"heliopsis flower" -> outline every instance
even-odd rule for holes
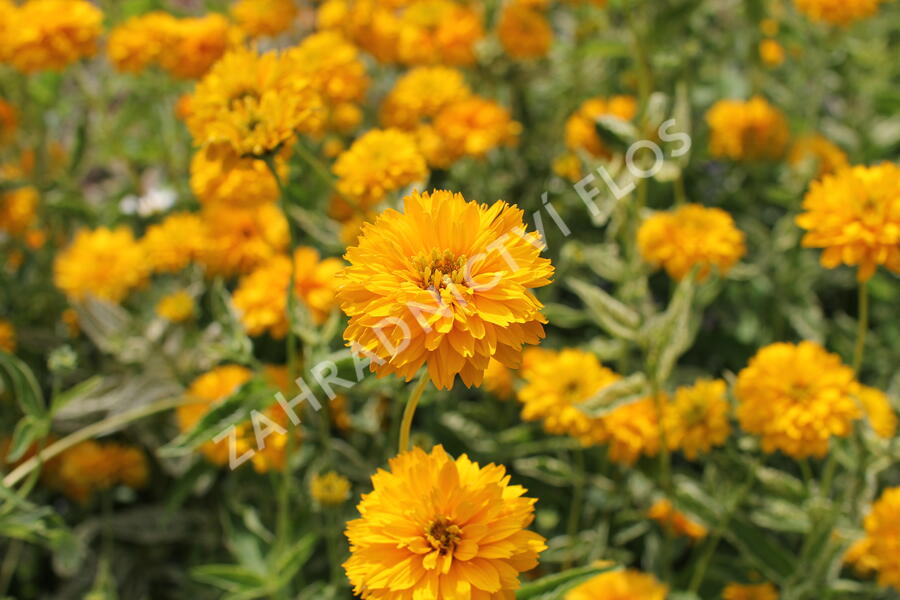
[[[380,130],[376,129],[368,132],[356,140],[349,149],[339,155],[333,167],[333,171],[338,178],[337,190],[348,199],[356,201],[361,209],[371,208],[379,203],[388,193],[424,179],[428,174],[425,160],[419,151],[413,138],[407,133],[394,129]]]
[[[788,141],[789,134],[787,122],[782,112],[770,104],[761,96],[755,96],[748,101],[732,100],[720,100],[706,113],[706,121],[711,130],[710,152],[713,156],[738,160],[778,159],[783,155]]]
[[[876,388],[860,385],[856,392],[856,398],[860,403],[865,414],[876,434],[883,439],[890,440],[895,436],[898,424],[898,418],[889,398],[884,392]]]
[[[865,519],[864,523],[866,534],[866,550],[865,554],[868,566],[877,572],[880,585],[900,590],[900,487],[893,487],[885,490],[879,499],[874,503],[870,512]]]
[[[128,20],[116,27],[110,32],[107,44],[107,56],[115,68],[121,72],[138,72],[159,61],[163,51],[168,49],[177,19],[170,14],[162,11],[154,11]]]
[[[357,102],[362,100],[370,83],[357,48],[336,31],[322,31],[308,36],[296,47],[287,52],[286,57],[291,63],[291,71],[311,81],[312,85],[322,96],[328,104],[336,104],[346,102]]]
[[[655,456],[659,452],[661,439],[660,420],[660,412],[656,402],[651,396],[618,407],[602,418],[607,435],[605,441],[609,448],[608,453],[610,460],[626,466],[631,466],[642,456]],[[664,411],[669,399],[662,394],[658,400]]]
[[[264,161],[252,158],[238,158],[228,150],[215,152],[209,148],[197,151],[192,159],[190,167],[190,185],[193,192],[203,204],[218,202],[239,207],[251,207],[278,201],[280,193],[275,179]],[[280,177],[287,178],[287,162],[282,159],[276,161]]]
[[[348,523],[346,534],[350,542],[351,556],[344,566],[355,593],[364,599],[397,600],[416,598],[508,598],[519,587],[518,574],[536,567],[538,554],[546,548],[544,537],[526,529],[533,520],[534,500],[523,496],[526,489],[510,483],[504,467],[490,464],[482,468],[464,455],[455,460],[438,445],[429,454],[418,448],[390,459],[390,471],[380,470],[372,477],[373,491],[363,497],[358,507],[361,517]]]
[[[264,204],[254,208],[238,208],[220,204],[205,206],[201,214],[208,236],[200,252],[199,261],[206,266],[207,272],[211,275],[237,275],[249,273],[259,266],[285,251],[289,242],[288,223],[282,211],[273,204]]]
[[[469,97],[472,93],[461,71],[446,66],[423,66],[411,69],[398,79],[385,99],[380,111],[380,119],[383,125],[413,131],[419,123],[433,119],[446,107]]]
[[[541,420],[546,432],[558,435],[571,435],[586,445],[602,443],[607,439],[603,419],[589,416],[578,406],[618,380],[620,376],[602,365],[595,355],[578,349],[564,349],[558,353],[540,350],[529,350],[525,353],[542,352],[538,360],[530,360],[522,367],[521,375],[525,383],[518,393],[518,400],[523,403],[522,418],[526,420]]]
[[[873,555],[871,550],[872,542],[868,537],[863,537],[852,544],[845,554],[843,558],[844,563],[853,566],[855,572],[859,575],[864,577],[870,575],[875,572],[878,567],[879,563],[878,559]]]
[[[147,267],[155,273],[172,273],[182,270],[189,264],[199,259],[208,242],[207,228],[203,220],[198,214],[181,212],[170,214],[162,222],[149,226],[140,242],[145,255]]]
[[[39,192],[34,186],[23,186],[4,192],[0,191],[0,231],[15,237],[22,237],[35,225],[37,218],[37,209],[39,202]],[[0,175],[6,175],[10,171],[0,169]]]
[[[82,58],[93,56],[96,52],[98,39],[102,32],[103,13],[94,4],[85,0],[28,0],[13,13],[14,22],[3,32],[4,38],[3,43],[6,47],[6,59],[16,70],[26,73],[48,70],[61,70]]]
[[[16,4],[10,0],[0,0],[0,62],[5,61],[8,57],[9,50],[7,41],[8,39],[7,31],[9,30],[17,16],[18,8]]]
[[[274,52],[260,54],[248,49],[238,48],[231,51],[215,64],[197,86],[191,100],[191,109],[187,123],[196,144],[200,146],[230,146],[235,155],[260,157],[277,151],[298,132],[313,133],[319,131],[324,123],[325,113],[320,96],[307,78],[301,77],[292,71],[293,62]]]
[[[816,134],[800,137],[793,143],[788,160],[791,165],[797,167],[808,161],[813,161],[818,168],[817,172],[819,177],[832,173],[849,166],[846,153],[833,143],[823,136]]]
[[[233,296],[234,305],[248,334],[254,336],[268,332],[275,338],[283,338],[288,332],[287,302],[286,293],[291,271],[291,260],[286,256],[280,255],[271,259],[241,279]],[[342,260],[334,258],[320,260],[317,250],[302,246],[295,251],[295,294],[308,309],[314,322],[320,324],[324,322],[335,305],[335,277],[343,268]]]
[[[807,231],[802,241],[803,247],[822,248],[821,264],[827,268],[834,268],[843,263],[849,266],[858,265],[857,280],[864,282],[871,278],[878,266],[882,265],[896,273],[900,273],[900,167],[890,162],[871,167],[857,166],[841,170],[813,183],[803,202],[803,208],[807,211],[796,218],[797,224]]]
[[[430,156],[426,153],[429,163],[443,168],[465,156],[482,157],[495,148],[504,145],[515,145],[522,125],[513,120],[508,110],[493,100],[472,96],[466,99],[448,105],[438,114],[433,123],[434,132],[441,144],[439,156]]]
[[[348,479],[333,471],[330,471],[324,474],[318,474],[314,475],[310,483],[310,491],[313,498],[320,504],[324,506],[338,506],[344,503],[350,497],[350,483]]]
[[[343,336],[350,346],[357,345],[380,358],[369,365],[380,377],[394,372],[409,381],[423,365],[427,363],[431,379],[441,389],[451,388],[458,373],[466,386],[480,385],[491,356],[511,367],[518,367],[522,344],[536,344],[543,336],[541,305],[530,290],[549,284],[553,271],[550,261],[539,256],[539,233],[524,233],[523,211],[500,200],[490,206],[467,201],[459,194],[436,190],[430,194],[414,192],[404,199],[404,213],[388,208],[373,223],[365,225],[357,246],[348,249],[345,258],[352,264],[346,268],[339,284],[338,299],[350,322]]]
[[[0,144],[7,142],[12,138],[18,127],[18,114],[14,106],[0,98]],[[2,55],[0,55],[0,60],[2,60]],[[0,29],[1,34],[3,29]]]
[[[660,582],[652,575],[633,570],[621,570],[602,573],[577,586],[565,594],[565,600],[665,600],[668,594],[668,588]]]
[[[763,451],[771,453],[779,450],[794,458],[822,457],[827,453],[831,436],[846,437],[852,430],[852,423],[864,414],[854,398],[856,387],[853,370],[843,364],[837,355],[831,354],[814,342],[805,341],[798,344],[776,343],[762,348],[738,375],[735,391],[739,404],[737,415],[742,428],[749,433],[761,436]]]
[[[389,63],[397,60],[399,30],[401,25],[399,17],[391,6],[380,0],[325,0],[320,6],[315,17],[320,30],[335,30],[339,31],[382,63]]]
[[[192,297],[186,290],[179,290],[163,297],[156,305],[155,310],[158,315],[163,318],[174,323],[178,323],[186,321],[190,319],[194,316],[194,302]]]
[[[409,5],[401,14],[397,34],[397,57],[399,62],[410,65],[425,64],[439,64],[461,66],[472,65],[475,61],[475,44],[485,36],[481,18],[472,5],[467,5],[450,0],[420,0]]]
[[[144,284],[149,274],[149,267],[141,244],[135,240],[130,229],[123,227],[112,229],[103,227],[93,230],[82,230],[77,233],[71,245],[57,255],[54,264],[54,283],[72,301],[79,302],[91,297],[118,303],[133,289]]]
[[[333,105],[329,107],[327,124],[327,128],[331,131],[337,133],[348,134],[356,130],[362,122],[364,116],[361,108],[356,104],[349,102],[341,102]],[[329,150],[332,150],[330,157],[336,156],[343,148],[335,152],[332,144],[330,148],[327,142],[323,146],[323,153],[329,157]]]
[[[553,39],[553,32],[546,16],[542,10],[522,0],[510,0],[502,10],[497,27],[497,34],[506,53],[513,58],[522,59],[533,59],[545,56],[549,50]]]
[[[583,176],[583,172],[581,162],[577,154],[571,152],[567,152],[553,159],[552,168],[554,173],[559,176],[573,183],[579,181]]]
[[[17,345],[16,334],[14,327],[8,320],[0,319],[0,350],[9,353],[14,353]]]
[[[230,25],[225,17],[214,12],[201,17],[177,19],[168,23],[165,39],[166,45],[159,56],[160,65],[173,76],[185,79],[196,79],[202,77],[226,52],[232,44],[232,33]]]
[[[637,100],[631,96],[619,95],[609,98],[597,97],[585,101],[567,120],[565,124],[565,141],[568,148],[573,151],[583,150],[594,157],[607,157],[611,154],[598,135],[596,127],[597,119],[601,117],[611,117],[630,122],[637,115]]]
[[[785,51],[783,47],[777,40],[771,39],[763,39],[759,45],[759,55],[764,64],[771,67],[776,67],[781,65],[785,59]]]
[[[835,25],[848,25],[854,21],[869,17],[876,13],[882,0],[794,0],[794,4],[798,10],[814,21],[829,23]]]
[[[772,583],[766,583],[751,585],[743,585],[735,583],[731,583],[723,590],[722,595],[723,600],[779,600],[779,594],[777,589]]]
[[[507,400],[513,397],[515,392],[513,374],[512,370],[502,363],[494,359],[491,359],[485,372],[482,387],[492,395],[501,400]]]
[[[135,489],[143,488],[146,484],[148,472],[145,455],[139,448],[113,443],[101,444],[92,440],[86,440],[69,448],[59,455],[57,465],[48,482],[50,486],[61,491],[70,498],[82,503],[88,502],[96,492],[107,490],[119,484]]]
[[[690,538],[694,541],[702,539],[707,536],[708,530],[703,525],[692,520],[685,514],[677,510],[669,500],[665,499],[660,499],[652,505],[647,514],[648,517],[656,521],[661,525],[670,529],[675,533]]]
[[[667,408],[664,420],[668,446],[673,450],[680,449],[689,460],[695,460],[699,454],[709,452],[711,448],[723,445],[728,437],[731,429],[728,418],[729,406],[725,396],[726,386],[724,381],[700,379],[692,387],[679,387],[672,401]]]
[[[289,30],[298,12],[295,0],[239,0],[231,6],[231,14],[241,30],[253,37],[270,36],[275,36]]]
[[[686,204],[671,212],[659,212],[647,218],[641,225],[638,232],[638,246],[643,259],[654,266],[663,266],[671,278],[679,280],[686,276],[695,266],[699,267],[698,275],[701,280],[706,278],[715,266],[721,275],[727,273],[745,253],[744,235],[735,225],[731,216],[722,209],[704,207],[698,204]]]

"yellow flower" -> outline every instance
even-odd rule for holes
[[[23,186],[4,192],[0,192],[0,231],[15,237],[22,237],[35,225],[37,218],[37,209],[39,202],[39,192],[34,186]],[[0,175],[7,174],[0,170]]]
[[[480,385],[491,356],[511,367],[518,366],[522,344],[536,344],[543,336],[541,305],[530,290],[549,284],[554,269],[548,260],[540,257],[538,233],[524,233],[523,211],[500,200],[490,206],[467,201],[459,194],[435,190],[432,194],[415,192],[404,199],[404,213],[389,209],[364,227],[357,246],[348,249],[345,258],[352,264],[346,268],[339,284],[338,299],[350,322],[343,336],[349,345],[357,344],[380,359],[371,361],[371,369],[381,377],[394,372],[408,380],[426,363],[432,380],[439,388],[450,389],[458,373],[466,386]]]
[[[546,548],[544,537],[525,529],[533,521],[534,499],[523,497],[524,487],[510,484],[504,467],[490,464],[482,468],[464,455],[454,461],[439,445],[428,454],[417,448],[389,460],[390,471],[379,470],[372,478],[373,492],[363,496],[358,508],[361,517],[348,523],[346,534],[350,542],[351,556],[344,566],[355,593],[364,599],[401,600],[414,598],[509,598],[519,586],[518,574],[536,567],[538,554]]]
[[[781,44],[776,40],[772,39],[763,39],[759,45],[759,54],[761,59],[767,66],[776,67],[782,64],[785,59],[785,51]]]
[[[512,398],[515,392],[512,370],[502,363],[494,359],[491,359],[484,374],[483,388],[498,399],[505,400]]]
[[[762,450],[771,453],[779,450],[795,458],[822,457],[828,452],[830,437],[846,437],[851,433],[853,421],[862,417],[862,411],[853,397],[856,387],[853,370],[843,364],[838,356],[830,353],[814,342],[805,341],[798,344],[776,343],[762,348],[738,375],[735,390],[739,403],[737,414],[742,428],[747,432],[762,436]]]
[[[218,14],[209,14],[202,17],[176,19],[168,23],[165,34],[165,45],[159,57],[160,65],[173,76],[185,79],[196,79],[202,77],[226,52],[232,44],[232,30],[226,18]]]
[[[8,62],[17,70],[26,73],[48,70],[61,70],[82,58],[93,56],[96,52],[98,39],[102,32],[103,13],[87,0],[28,0],[13,13],[11,26],[3,32]]]
[[[432,157],[426,155],[429,159],[429,163],[444,167],[465,156],[482,157],[495,148],[501,145],[515,145],[522,125],[512,119],[508,110],[493,100],[473,96],[466,99],[450,104],[441,111],[434,120],[434,131],[440,140],[443,158],[432,161]]]
[[[14,353],[17,345],[16,332],[12,324],[8,320],[0,319],[0,351],[10,353]]]
[[[648,517],[656,521],[665,527],[671,528],[674,533],[690,538],[694,541],[702,539],[707,535],[708,531],[704,526],[692,520],[686,515],[675,508],[669,500],[665,499],[660,499],[654,503],[647,513]]]
[[[475,45],[484,35],[481,19],[473,7],[450,0],[420,0],[413,3],[403,11],[400,17],[397,35],[397,55],[400,62],[406,64],[438,64],[465,66],[475,63]]]
[[[396,129],[375,130],[366,133],[355,141],[350,148],[339,155],[333,167],[333,171],[338,178],[337,189],[344,196],[359,203],[361,210],[375,206],[390,192],[426,178],[428,174],[425,160],[419,151],[413,138],[408,134]]]
[[[603,419],[589,416],[578,406],[621,377],[602,365],[594,354],[575,349],[567,349],[557,352],[529,349],[526,354],[541,353],[538,360],[526,359],[521,372],[525,383],[518,393],[518,400],[523,403],[522,418],[526,420],[541,420],[546,432],[558,435],[570,435],[580,440],[585,445],[603,443],[607,438]]]
[[[110,61],[118,71],[132,73],[142,71],[159,60],[171,40],[171,33],[177,25],[175,17],[163,11],[155,11],[129,19],[111,31],[107,43],[107,55]]]
[[[120,302],[131,290],[144,284],[149,274],[149,269],[142,246],[134,238],[130,229],[122,227],[112,230],[103,227],[93,230],[80,230],[70,246],[57,255],[54,264],[54,283],[71,301],[80,302],[90,296],[116,303]]]
[[[581,162],[577,154],[568,152],[555,158],[552,164],[552,167],[555,174],[574,183],[580,180],[583,176],[583,172]]]
[[[230,146],[234,154],[241,156],[262,156],[277,151],[298,132],[310,133],[319,131],[324,123],[325,113],[320,97],[308,79],[297,75],[292,70],[293,62],[273,52],[260,55],[251,50],[239,48],[231,51],[218,61],[197,85],[191,100],[191,108],[187,123],[196,144],[200,146]]]
[[[744,235],[735,225],[731,216],[722,209],[704,207],[698,204],[686,204],[671,212],[659,212],[646,219],[641,225],[638,232],[638,246],[643,259],[654,266],[663,266],[671,278],[679,280],[686,276],[695,266],[699,266],[699,278],[704,280],[715,266],[721,275],[727,273],[745,253]]]
[[[723,600],[779,600],[779,595],[777,589],[771,583],[767,583],[752,585],[743,585],[735,583],[730,583],[723,591],[722,596]]]
[[[14,106],[0,98],[0,145],[12,139],[18,127],[18,113]],[[2,60],[2,54],[0,54],[0,60]],[[2,28],[0,28],[0,33],[2,33]]]
[[[668,588],[651,575],[632,570],[622,570],[603,573],[592,578],[566,593],[565,600],[665,600],[668,593]]]
[[[726,386],[724,381],[699,379],[690,387],[679,387],[665,414],[664,423],[668,444],[671,450],[680,449],[689,460],[695,460],[699,454],[709,452],[711,448],[723,445],[730,434],[731,429],[728,418],[729,406],[725,396]]]
[[[857,166],[841,170],[813,183],[803,202],[803,208],[807,211],[796,218],[797,224],[807,231],[802,242],[804,247],[823,248],[821,263],[825,268],[834,268],[843,263],[849,266],[858,265],[857,280],[864,282],[871,278],[879,264],[896,273],[900,273],[900,167],[890,162],[871,167]]]
[[[812,134],[797,139],[792,146],[788,161],[792,166],[797,167],[809,160],[813,161],[818,167],[818,178],[849,166],[846,153],[826,138],[817,134]]]
[[[371,54],[379,61],[384,63],[395,62],[397,57],[400,22],[399,17],[388,3],[378,0],[324,0],[317,11],[317,22],[320,30],[336,30],[342,32],[346,37]]]
[[[587,100],[567,119],[565,126],[565,141],[568,148],[573,151],[582,150],[595,157],[609,157],[610,153],[603,143],[598,134],[596,128],[597,119],[601,117],[613,117],[626,121],[631,121],[637,115],[637,100],[631,96],[620,95],[609,98],[598,97]]]
[[[283,338],[288,330],[286,290],[290,279],[291,263],[287,256],[280,255],[271,259],[241,279],[233,297],[234,305],[248,334],[255,336],[268,332],[275,338]],[[314,248],[302,247],[295,251],[294,256],[296,273],[294,290],[297,296],[308,308],[314,321],[319,324],[324,322],[335,305],[335,277],[343,268],[342,260],[330,258],[320,261],[318,253]]]
[[[190,187],[202,204],[220,202],[238,207],[251,207],[278,201],[279,191],[277,183],[264,161],[251,158],[237,158],[229,151],[212,152],[209,147],[195,153],[190,166]],[[280,177],[287,178],[287,162],[281,158],[277,163]]]
[[[314,88],[319,92],[328,104],[362,101],[370,83],[357,48],[336,31],[321,31],[307,37],[296,47],[287,52],[286,59],[292,62],[291,71],[309,80]]]
[[[711,130],[710,152],[713,156],[738,160],[778,159],[784,154],[789,135],[787,123],[783,113],[759,96],[755,96],[746,102],[738,100],[720,100],[706,113],[706,121]]]
[[[883,0],[793,0],[797,10],[808,16],[811,20],[838,25],[848,25],[854,21],[872,16],[878,11],[879,5]]]
[[[386,127],[394,127],[406,130],[414,130],[419,123],[436,117],[445,107],[469,97],[472,93],[461,71],[446,66],[423,66],[411,69],[397,80],[392,89],[385,99],[380,111],[380,120]]]
[[[148,473],[145,455],[140,449],[115,443],[101,444],[92,440],[85,440],[66,450],[59,456],[57,465],[50,479],[50,485],[74,500],[83,503],[88,502],[95,493],[109,489],[116,485],[121,484],[137,490],[145,486]]]
[[[879,584],[886,587],[892,587],[900,591],[900,487],[893,487],[885,490],[879,500],[874,503],[864,522],[868,544],[866,550],[869,563],[877,572]]]
[[[505,5],[500,15],[497,27],[497,34],[506,53],[513,58],[522,59],[533,59],[545,56],[548,52],[553,40],[553,32],[546,16],[539,7],[535,7],[522,0],[512,0]]]
[[[194,315],[194,302],[192,296],[186,291],[180,290],[164,296],[157,304],[155,309],[157,314],[161,317],[175,323],[179,323],[191,319]]]
[[[231,14],[241,29],[252,37],[275,36],[290,29],[298,13],[296,4],[294,0],[239,0],[231,6]]]
[[[603,424],[607,433],[606,442],[609,448],[609,458],[613,461],[630,467],[642,456],[655,456],[659,452],[661,439],[659,412],[653,397],[648,397],[619,407],[603,417]],[[664,408],[669,400],[665,395],[660,395],[660,402]]]
[[[140,243],[145,255],[147,267],[157,273],[173,273],[182,270],[190,263],[199,259],[208,242],[206,225],[198,214],[181,212],[169,215],[161,223],[152,225],[147,229]]]
[[[7,61],[9,52],[8,41],[9,35],[7,33],[17,18],[18,6],[11,0],[0,0],[0,62]]]
[[[349,480],[334,471],[330,471],[322,475],[318,474],[314,475],[310,485],[311,496],[320,504],[326,506],[337,506],[342,504],[349,498],[351,486]]]
[[[860,385],[856,393],[856,397],[859,402],[875,433],[883,439],[890,440],[895,436],[898,424],[898,419],[890,400],[886,394],[879,389],[863,385]]]
[[[362,122],[364,117],[362,110],[358,105],[348,102],[342,102],[334,105],[330,107],[327,126],[330,131],[346,134],[351,133],[357,129]],[[329,147],[327,141],[323,148],[323,153],[329,157],[335,157],[340,151],[334,152],[334,146]]]
[[[209,275],[235,275],[246,274],[285,251],[289,242],[288,223],[280,209],[272,204],[264,204],[254,208],[236,208],[226,205],[215,204],[204,207],[201,215],[208,233],[208,237],[200,252],[199,261],[206,266]]]
[[[861,576],[867,576],[876,571],[879,565],[879,559],[872,554],[872,541],[867,537],[863,537],[852,544],[843,557],[843,561],[847,564],[853,565],[855,572]]]

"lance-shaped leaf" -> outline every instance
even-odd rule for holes
[[[10,391],[24,413],[36,419],[46,418],[46,409],[42,391],[31,369],[22,361],[14,355],[0,351],[0,374],[6,386]]]
[[[601,417],[624,405],[634,402],[650,394],[649,386],[646,376],[642,373],[636,373],[621,379],[610,385],[605,387],[589,399],[578,405],[579,409],[592,417]]]
[[[596,565],[569,569],[560,573],[546,576],[521,587],[516,592],[516,600],[550,600],[564,597],[565,593],[595,576],[619,568],[614,564]]]
[[[662,382],[667,380],[679,357],[690,348],[696,336],[699,326],[699,317],[693,313],[692,306],[695,290],[694,275],[693,273],[680,281],[665,312],[650,319],[641,331],[640,337],[647,350],[647,360],[648,374],[656,381]]]
[[[615,337],[631,340],[636,340],[641,319],[638,313],[610,295],[602,289],[575,278],[569,278],[566,282],[585,304],[593,320],[601,327]]]

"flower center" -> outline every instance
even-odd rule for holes
[[[419,278],[420,285],[425,289],[429,288],[440,289],[450,284],[461,284],[465,277],[465,269],[468,258],[464,255],[457,257],[449,249],[441,253],[434,249],[431,254],[422,253],[412,259],[414,269]]]
[[[432,547],[442,555],[452,553],[455,549],[462,536],[462,530],[456,525],[446,518],[438,518],[432,522],[426,530],[426,538]]]

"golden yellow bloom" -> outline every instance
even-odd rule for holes
[[[14,135],[18,127],[18,113],[14,106],[0,98],[0,145],[8,142]],[[0,60],[2,60],[2,53],[0,53]],[[0,28],[0,34],[2,34],[2,28]]]
[[[808,16],[811,20],[838,25],[848,25],[854,21],[872,16],[878,11],[879,5],[883,0],[793,0],[797,10]]]
[[[310,486],[310,491],[313,498],[322,505],[327,506],[337,506],[342,504],[349,498],[351,486],[348,479],[333,471],[330,471],[324,474],[316,474],[311,481]]]
[[[361,517],[348,523],[346,534],[350,542],[351,556],[344,566],[355,593],[364,599],[405,600],[413,598],[443,598],[449,600],[510,598],[519,586],[518,574],[536,567],[538,554],[546,548],[544,537],[526,529],[533,520],[535,499],[523,497],[524,487],[510,484],[504,467],[490,464],[482,468],[464,455],[454,461],[439,445],[429,453],[417,448],[389,460],[390,471],[379,470],[372,478],[373,492],[363,496],[358,508]]]
[[[16,332],[12,324],[8,320],[0,319],[0,351],[10,353],[14,353],[17,347]]]
[[[827,268],[835,268],[841,264],[858,265],[857,280],[864,282],[871,278],[878,266],[882,265],[896,273],[900,273],[900,167],[890,162],[871,167],[857,166],[841,170],[813,183],[803,202],[803,208],[807,211],[796,218],[797,225],[807,230],[802,242],[804,247],[824,248],[820,262]]]
[[[0,62],[6,61],[9,53],[8,42],[8,36],[7,32],[15,21],[17,16],[18,8],[16,4],[10,0],[0,0]]]
[[[863,537],[852,544],[845,554],[843,558],[844,563],[852,565],[857,574],[861,576],[868,576],[877,570],[879,563],[878,558],[872,554],[872,541],[867,537]]]
[[[701,280],[706,278],[715,266],[720,274],[726,273],[738,262],[745,252],[744,235],[735,225],[731,215],[719,208],[709,208],[696,204],[686,204],[671,212],[658,212],[646,219],[641,225],[638,232],[638,246],[643,259],[654,266],[663,266],[671,278],[679,280],[686,276],[695,266],[699,266],[698,276]]]
[[[852,369],[843,364],[837,355],[831,354],[814,342],[805,341],[798,344],[776,343],[762,348],[738,375],[735,390],[739,403],[737,414],[742,428],[749,433],[762,436],[762,450],[771,453],[779,450],[795,458],[822,457],[827,453],[831,436],[847,437],[852,430],[853,421],[862,417],[862,411],[853,396],[857,386]]]
[[[603,418],[591,418],[577,406],[589,399],[606,387],[619,380],[620,376],[602,365],[594,354],[576,349],[564,349],[558,353],[539,349],[528,349],[525,354],[541,353],[537,360],[526,360],[521,371],[525,383],[518,393],[518,400],[523,403],[522,418],[526,420],[541,420],[546,432],[558,435],[571,435],[586,445],[602,443],[607,439]]]
[[[371,362],[370,368],[380,376],[396,373],[408,381],[427,363],[432,382],[440,388],[450,389],[458,373],[466,386],[480,385],[491,356],[510,367],[518,367],[522,344],[536,344],[543,336],[541,305],[530,290],[549,284],[554,269],[548,260],[540,257],[538,233],[524,233],[523,211],[500,200],[490,206],[467,201],[460,195],[443,190],[430,193],[414,193],[404,198],[404,213],[389,209],[364,227],[357,246],[348,249],[345,258],[352,264],[344,271],[337,297],[350,322],[343,336],[350,346],[357,344],[381,360]]]
[[[189,264],[199,259],[208,242],[207,228],[200,216],[193,213],[180,212],[168,215],[162,222],[149,226],[140,242],[145,255],[147,267],[157,273],[172,273],[182,270]]]
[[[96,492],[104,491],[120,484],[136,489],[145,487],[148,473],[145,455],[140,449],[115,443],[101,444],[92,440],[86,440],[64,451],[58,458],[58,462],[49,482],[52,487],[59,490],[72,499],[82,503],[88,502]]]
[[[277,151],[298,132],[310,133],[319,131],[324,123],[325,113],[321,99],[309,80],[293,72],[293,61],[271,51],[260,55],[251,50],[239,48],[226,53],[198,84],[192,97],[191,108],[187,123],[196,144],[200,146],[229,146],[237,156],[261,156]]]
[[[856,392],[856,397],[876,434],[885,440],[892,440],[897,431],[898,418],[889,398],[884,392],[876,388],[860,385]]]
[[[380,119],[383,125],[413,131],[420,122],[432,119],[438,115],[442,109],[454,103],[468,98],[472,93],[461,71],[446,66],[424,66],[411,69],[398,79],[382,105],[380,113]]]
[[[474,46],[484,35],[481,18],[473,6],[460,3],[450,0],[420,0],[413,3],[403,11],[400,17],[397,35],[397,55],[400,62],[406,64],[438,64],[464,66],[473,64],[475,60]]]
[[[131,230],[126,227],[120,227],[112,230],[103,227],[93,230],[80,230],[71,245],[56,256],[54,264],[54,283],[71,301],[80,302],[90,296],[115,303],[120,302],[131,290],[144,284],[149,274],[149,268],[142,246],[134,238]]]
[[[179,290],[163,297],[157,304],[155,308],[156,313],[161,317],[175,323],[187,321],[193,317],[195,308],[192,296],[186,290]]]
[[[290,29],[296,17],[298,12],[295,0],[239,0],[231,6],[231,13],[241,30],[253,37],[275,36]]]
[[[513,374],[512,370],[502,363],[494,359],[491,359],[484,374],[483,388],[498,399],[505,400],[512,398],[515,392],[514,385]]]
[[[501,13],[497,27],[497,34],[506,53],[513,58],[524,59],[533,59],[545,56],[548,52],[553,40],[553,31],[544,12],[539,7],[535,7],[522,0],[512,0],[505,5]]]
[[[160,65],[173,76],[185,79],[196,79],[202,77],[226,52],[232,44],[232,32],[226,17],[212,13],[202,17],[177,19],[169,23],[165,37],[165,45],[159,57]]]
[[[783,47],[777,40],[771,39],[763,39],[759,45],[759,54],[761,59],[767,66],[774,67],[780,66],[785,61],[785,51]]]
[[[766,583],[753,585],[743,585],[735,583],[730,583],[723,591],[722,596],[723,600],[778,600],[779,596],[777,588],[770,583]]]
[[[812,134],[797,139],[792,146],[789,156],[788,161],[792,166],[799,166],[809,160],[814,161],[818,168],[818,178],[849,166],[847,155],[837,146],[823,136],[816,134]]]
[[[358,105],[348,102],[342,102],[334,105],[330,107],[328,117],[327,128],[333,132],[345,134],[349,134],[356,130],[362,122],[364,117],[363,111]],[[334,146],[329,147],[327,141],[323,148],[323,153],[329,157],[335,157],[343,148],[334,153]],[[329,155],[329,150],[333,151]]]
[[[565,141],[568,148],[573,151],[584,151],[595,157],[609,157],[610,153],[601,140],[596,129],[596,120],[601,117],[613,117],[626,121],[631,121],[637,115],[637,100],[631,96],[619,95],[608,98],[598,97],[584,101],[578,109],[567,120],[565,126]]]
[[[552,167],[555,174],[574,183],[580,180],[583,176],[583,172],[581,162],[577,154],[568,152],[555,158],[552,164]]]
[[[329,105],[345,102],[357,102],[362,100],[370,83],[357,48],[336,31],[323,31],[308,36],[296,47],[287,52],[286,59],[291,62],[292,72],[308,79]]]
[[[368,132],[356,140],[349,149],[339,155],[333,167],[333,171],[338,178],[337,190],[348,199],[357,201],[361,209],[371,208],[379,203],[388,193],[424,179],[428,174],[426,163],[413,138],[406,133],[396,129],[379,130],[375,129]]]
[[[879,499],[874,503],[870,512],[865,519],[864,523],[866,534],[865,561],[863,564],[877,571],[879,584],[886,587],[892,587],[900,591],[900,487],[893,487],[885,490]]]
[[[48,70],[61,70],[80,59],[94,55],[97,50],[97,42],[102,30],[103,13],[87,0],[28,0],[13,13],[11,26],[4,32],[7,60],[17,70],[26,73]]]
[[[278,185],[264,161],[251,158],[236,158],[229,150],[214,152],[209,148],[197,151],[192,159],[190,167],[190,186],[197,198],[204,204],[217,202],[247,208],[278,201],[279,196]],[[277,162],[280,177],[287,178],[287,161],[280,158]]]
[[[275,338],[282,338],[287,334],[288,328],[286,301],[287,286],[290,279],[291,263],[287,256],[280,255],[271,259],[241,279],[233,297],[234,305],[248,334],[255,336],[268,332]],[[322,324],[336,304],[335,298],[336,276],[343,268],[343,262],[336,258],[328,258],[320,261],[318,252],[314,248],[300,247],[294,253],[296,274],[295,281],[295,292],[300,301],[306,305],[315,323]]]
[[[121,72],[138,72],[159,61],[163,51],[168,51],[168,45],[171,41],[171,33],[177,25],[175,16],[162,11],[155,11],[129,19],[111,31],[107,43],[107,56],[115,68]]]
[[[317,22],[320,30],[336,30],[342,32],[346,37],[371,54],[382,63],[396,62],[400,20],[393,8],[381,0],[324,0],[317,11]]]
[[[34,186],[23,186],[4,192],[0,192],[0,231],[15,237],[22,237],[35,225],[37,218],[37,209],[39,202],[39,192]],[[0,170],[0,175],[6,174]]]
[[[603,424],[607,433],[606,442],[609,447],[609,458],[613,461],[630,467],[642,456],[655,456],[659,452],[661,439],[659,411],[653,398],[648,397],[619,407],[603,417]],[[668,402],[668,396],[660,395],[660,403],[665,407]]]
[[[778,159],[784,154],[789,135],[787,122],[782,112],[770,104],[761,96],[755,96],[748,101],[732,100],[720,100],[706,113],[706,121],[711,130],[710,152],[713,156],[738,160]]]
[[[685,514],[677,510],[669,500],[665,499],[660,499],[654,503],[647,513],[648,517],[656,521],[665,527],[671,528],[674,533],[690,538],[694,541],[702,539],[707,535],[708,531],[706,527],[692,520]]]
[[[619,571],[609,571],[596,576],[566,593],[565,600],[665,600],[668,593],[668,588],[651,575],[632,570],[623,570]]]
[[[671,450],[680,449],[689,460],[695,460],[699,454],[708,452],[714,447],[723,445],[730,434],[731,429],[728,418],[729,406],[725,396],[726,386],[724,381],[699,379],[690,387],[679,387],[673,400],[667,408],[664,420],[667,442]]]
[[[430,163],[443,168],[465,156],[482,157],[498,146],[516,144],[522,125],[512,119],[509,110],[492,100],[473,96],[466,99],[450,104],[441,111],[434,120],[434,131],[441,143],[442,157],[433,161],[431,156],[426,155]]]
[[[254,208],[237,208],[222,204],[205,206],[201,214],[209,236],[200,251],[199,261],[206,266],[209,275],[235,275],[246,274],[285,251],[289,242],[288,223],[280,209],[272,204],[264,204]]]

